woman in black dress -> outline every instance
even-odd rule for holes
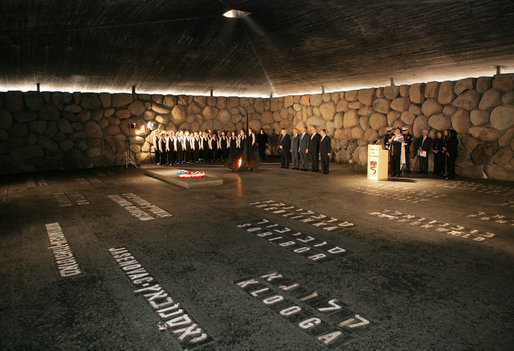
[[[438,130],[437,134],[437,138],[433,140],[432,147],[433,152],[434,156],[434,175],[441,176],[443,175],[444,170],[443,161],[444,163],[443,144],[443,132]]]
[[[447,173],[445,179],[451,179],[451,180],[455,179],[455,166],[456,160],[458,156],[458,146],[457,133],[454,129],[449,132],[449,138],[447,138],[447,141],[443,147],[445,153],[445,157]]]

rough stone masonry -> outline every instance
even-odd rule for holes
[[[367,145],[384,136],[387,127],[409,127],[417,138],[426,127],[433,138],[437,130],[453,127],[459,134],[459,156],[457,164],[457,173],[464,176],[505,180],[514,180],[513,136],[514,132],[514,74],[505,74],[492,77],[469,78],[460,80],[385,87],[312,95],[290,96],[275,98],[253,98],[91,93],[35,92],[10,91],[0,94],[0,173],[9,173],[120,165],[124,163],[126,140],[133,157],[139,162],[146,158],[150,150],[150,136],[145,139],[142,127],[149,121],[154,121],[156,130],[241,129],[248,109],[250,128],[263,128],[269,133],[278,133],[281,127],[289,129],[307,124],[325,128],[332,137],[335,161],[365,165],[367,161]],[[128,126],[133,122],[137,124],[134,130]]]

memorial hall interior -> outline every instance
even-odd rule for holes
[[[514,341],[514,2],[510,0],[152,0],[0,0],[0,350],[513,350]]]

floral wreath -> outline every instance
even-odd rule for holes
[[[201,178],[205,177],[205,172],[201,171],[189,171],[181,170],[177,172],[177,177],[179,178],[183,178],[194,179]]]

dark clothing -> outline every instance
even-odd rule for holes
[[[309,152],[311,160],[312,166],[312,171],[317,172],[319,171],[319,150],[321,137],[320,134],[316,133],[310,136],[309,148]]]
[[[330,136],[326,135],[322,137],[321,136],[319,151],[321,158],[322,170],[324,174],[328,174],[329,172],[329,168],[330,158],[329,153],[331,153],[331,141]]]
[[[291,140],[290,135],[286,134],[284,135],[280,135],[279,138],[279,149],[281,164],[281,168],[289,168],[290,156]]]
[[[299,151],[300,135],[298,134],[292,136],[291,146],[290,153],[291,151],[292,165],[293,169],[299,169]]]
[[[409,134],[403,134],[404,138],[405,148],[405,153],[406,169],[405,169],[407,173],[410,173],[411,169],[410,152],[411,145],[413,140],[411,135]]]
[[[434,174],[440,176],[442,176],[444,172],[444,167],[443,163],[444,163],[443,145],[443,141],[442,137],[441,139],[438,138],[433,140],[432,146],[432,150],[434,154]]]
[[[394,177],[395,176],[400,176],[401,174],[401,154],[402,142],[400,141],[395,141],[390,143],[390,156],[391,154],[390,163],[390,175]]]
[[[266,133],[262,134],[260,134],[260,133],[256,135],[257,140],[257,144],[261,161],[264,161],[265,157],[266,145],[268,142],[268,136]]]
[[[416,140],[415,147],[417,157],[418,157],[419,168],[419,172],[422,173],[428,173],[428,154],[432,147],[432,140],[433,139],[428,136],[423,141],[423,136]],[[419,156],[420,150],[419,151],[420,146],[422,150],[426,152],[426,157]]]
[[[455,179],[455,166],[456,160],[458,156],[458,141],[456,137],[456,132],[451,130],[452,136],[445,139],[447,140],[443,146],[443,150],[445,150],[445,156],[447,175],[448,179]]]
[[[302,169],[306,171],[308,168],[309,155],[307,152],[309,148],[310,140],[310,135],[307,133],[300,135],[300,141],[299,146],[300,152],[300,156],[302,167]]]
[[[384,143],[383,141],[384,149],[389,151],[390,147],[389,139],[393,137],[395,135],[392,133],[387,133],[384,138]]]
[[[160,151],[161,149],[159,163],[162,165],[166,164],[167,160],[166,159],[166,155],[165,148],[166,150],[165,139],[163,138],[159,138],[159,142],[158,140],[159,146]]]
[[[225,165],[226,167],[233,168],[236,161],[241,155],[240,153],[240,149],[236,148],[237,137],[228,137],[227,141],[229,146],[228,151],[229,149],[227,160],[226,158]]]

